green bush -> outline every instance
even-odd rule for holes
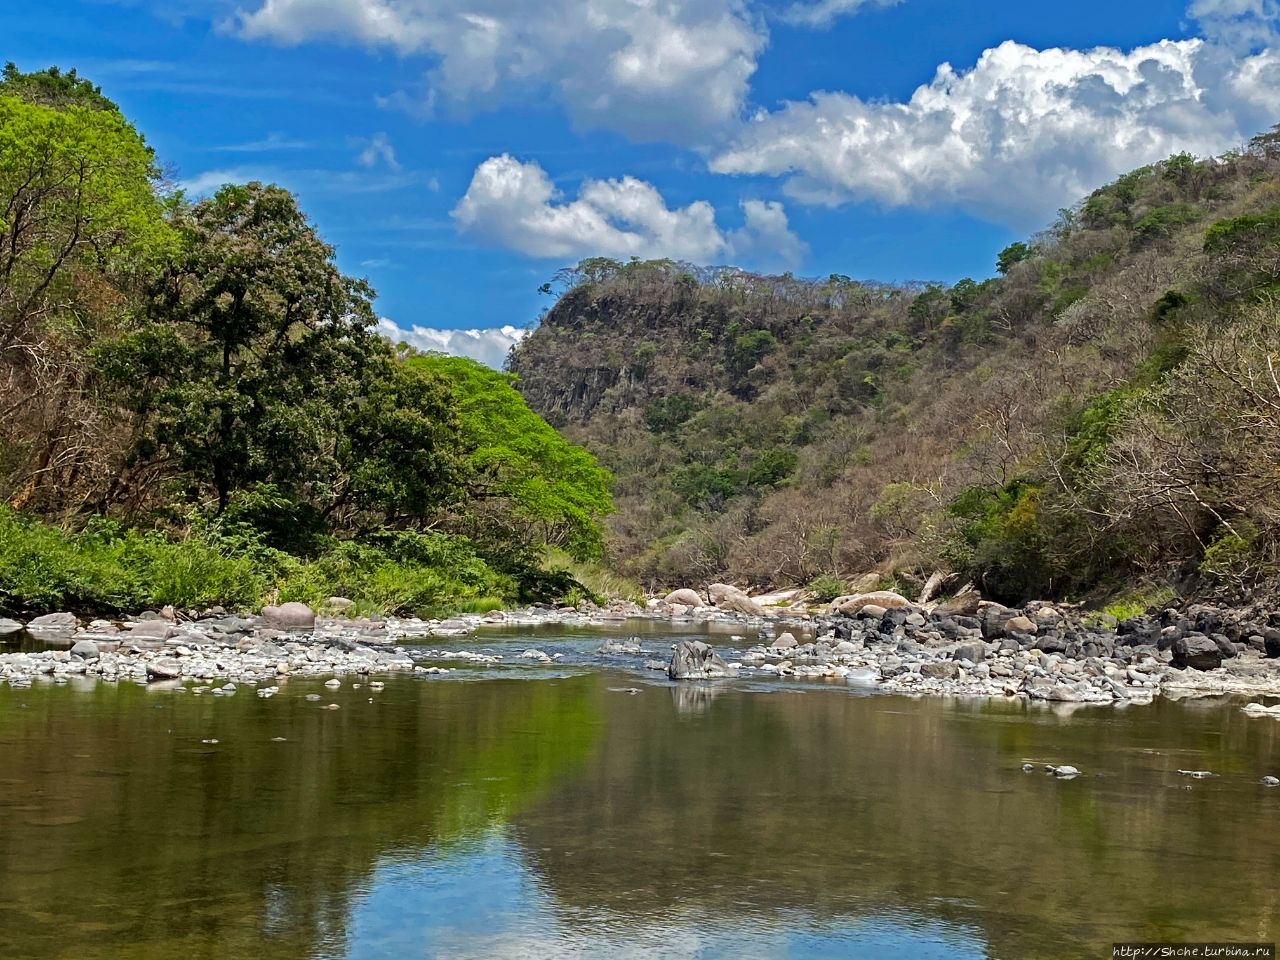
[[[814,601],[820,603],[828,603],[845,594],[847,589],[845,581],[835,575],[825,574],[814,579],[806,589]]]

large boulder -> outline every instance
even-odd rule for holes
[[[935,609],[935,613],[946,615],[973,616],[978,613],[982,595],[976,590],[971,589],[962,592],[938,605]]]
[[[1172,644],[1173,666],[1180,668],[1189,668],[1204,671],[1215,669],[1221,666],[1222,654],[1215,642],[1207,636],[1193,633],[1179,638]]]
[[[708,593],[713,603],[721,610],[739,613],[750,616],[765,616],[766,612],[764,608],[753,600],[742,590],[731,585],[718,583],[708,586]]]
[[[663,601],[668,604],[679,604],[690,607],[697,608],[705,605],[701,596],[694,590],[688,588],[684,588],[673,591],[664,597]]]
[[[158,641],[168,640],[177,634],[177,629],[174,624],[166,619],[157,618],[155,619],[141,620],[133,623],[129,635],[133,638]]]
[[[262,616],[266,625],[274,629],[290,631],[310,631],[314,629],[315,623],[315,613],[305,604],[298,602],[288,602],[278,606],[270,605],[263,608]]]
[[[0,637],[5,637],[15,635],[22,632],[24,628],[22,624],[17,621],[6,618],[0,618]]]
[[[1004,635],[1022,634],[1027,635],[1033,635],[1037,633],[1039,628],[1036,622],[1025,616],[1019,615],[1010,618],[1003,623],[1002,628]]]
[[[92,641],[86,639],[82,639],[73,644],[70,650],[70,655],[86,660],[95,660],[100,658],[100,653],[98,645]]]
[[[1280,629],[1274,628],[1266,628],[1262,634],[1264,642],[1264,648],[1266,656],[1271,659],[1280,659]]]
[[[916,605],[901,595],[892,591],[875,591],[871,592],[836,598],[830,605],[829,612],[850,615],[855,615],[868,605],[874,605],[886,610],[900,609],[909,610],[917,609]]]
[[[668,676],[674,680],[699,680],[724,678],[731,675],[727,665],[707,643],[695,640],[684,640],[676,644],[668,668]]]
[[[27,623],[27,631],[36,634],[73,634],[77,626],[77,620],[74,614],[67,612],[56,612],[37,617]]]

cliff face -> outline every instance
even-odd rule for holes
[[[617,477],[611,551],[615,564],[653,584],[696,575],[775,583],[876,571],[905,581],[943,567],[979,579],[997,596],[1073,593],[1199,569],[1218,555],[1226,578],[1267,576],[1274,561],[1272,503],[1260,490],[1243,497],[1214,478],[1230,468],[1266,475],[1269,453],[1241,457],[1244,449],[1271,449],[1269,407],[1212,370],[1266,368],[1265,330],[1277,328],[1268,300],[1280,260],[1280,151],[1272,133],[1239,154],[1209,162],[1180,157],[1133,172],[1090,196],[1043,234],[1002,251],[995,280],[901,286],[857,282],[841,275],[814,282],[674,263],[589,261],[563,275],[566,291],[513,356],[511,367],[530,406],[602,459]],[[1158,488],[1129,482],[1145,470],[1168,477]],[[1223,425],[1242,419],[1255,423],[1252,438]],[[1187,409],[1203,409],[1207,418],[1191,424]]]

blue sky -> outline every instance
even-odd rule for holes
[[[762,270],[898,281],[988,276],[1000,248],[1050,223],[1058,210],[1122,171],[1185,149],[1202,156],[1224,152],[1280,120],[1280,0],[1058,0],[453,0],[48,0],[0,8],[1,56],[26,69],[73,66],[97,82],[144,131],[178,184],[198,194],[227,181],[271,180],[295,191],[348,272],[366,275],[379,291],[378,311],[411,340],[499,362],[513,336],[549,303],[535,291],[559,269],[586,256],[662,256]]]

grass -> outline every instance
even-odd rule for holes
[[[57,610],[109,614],[133,612],[170,605],[186,611],[219,605],[229,609],[258,609],[267,598],[280,602],[296,600],[321,608],[331,595],[352,599],[351,615],[430,614],[435,611],[482,612],[501,608],[515,593],[515,583],[478,558],[468,542],[437,534],[386,534],[366,543],[333,540],[315,557],[303,559],[264,546],[241,527],[230,533],[205,524],[183,539],[171,539],[156,531],[125,530],[110,521],[97,520],[79,533],[65,532],[0,506],[0,613],[32,615]]]
[[[1145,587],[1123,594],[1104,607],[1103,612],[1121,621],[1130,619],[1143,615],[1149,607],[1163,607],[1174,601],[1178,595],[1171,587]]]
[[[639,583],[619,575],[597,562],[578,561],[563,551],[556,548],[548,548],[543,558],[543,566],[550,571],[560,571],[566,573],[584,587],[596,599],[620,599],[631,600],[644,605],[644,592]]]

